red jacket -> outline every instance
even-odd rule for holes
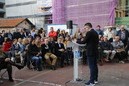
[[[57,32],[53,31],[49,32],[49,37],[51,37],[55,39],[57,36]]]
[[[2,46],[2,47],[3,52],[8,52],[10,49],[12,45],[12,43],[10,42],[4,42]]]

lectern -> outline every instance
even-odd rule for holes
[[[86,45],[84,44],[79,44],[73,41],[72,40],[73,44],[73,48],[74,58],[74,72],[73,70],[74,77],[74,81],[78,81],[79,77],[78,71],[79,67],[79,59],[81,59],[80,51],[81,52],[79,49],[80,45],[82,47]]]

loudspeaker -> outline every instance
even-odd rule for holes
[[[67,29],[73,29],[73,22],[74,21],[71,20],[67,21]]]

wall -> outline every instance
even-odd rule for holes
[[[41,7],[51,7],[52,5],[52,0],[6,0],[6,7],[7,17],[16,17],[29,16],[29,17],[33,15],[33,17],[38,14],[40,13],[40,15],[44,15],[45,12],[41,11]]]
[[[12,31],[14,28],[0,28],[0,32],[1,34],[2,30],[8,31]]]
[[[6,12],[7,12],[6,16],[9,18],[15,18],[20,17],[20,18],[22,17],[30,19],[31,22],[35,25],[36,25],[36,27],[40,28],[44,26],[45,26],[45,16],[48,15],[52,15],[51,10],[46,12],[45,11],[41,11],[41,7],[51,7],[52,5],[52,0],[6,0]]]
[[[26,21],[23,22],[16,27],[16,28],[20,28],[31,29],[31,25]]]
[[[4,0],[6,1],[6,5],[14,4],[26,2],[30,2],[35,1],[36,2],[38,0]]]
[[[30,5],[18,6],[10,7],[6,7],[6,16],[9,17],[14,17],[23,16],[32,15],[36,14],[38,9],[37,10],[37,5],[35,4],[28,4]]]

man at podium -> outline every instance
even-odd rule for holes
[[[82,44],[86,44],[87,45],[86,52],[87,50],[86,56],[87,54],[87,62],[89,66],[90,72],[90,79],[86,84],[85,82],[86,86],[93,86],[98,83],[98,68],[97,63],[98,53],[98,49],[99,37],[97,33],[93,28],[92,30],[92,24],[91,23],[87,23],[84,25],[84,29],[86,32],[86,37],[85,35],[84,39],[80,40],[77,40],[77,43]]]

